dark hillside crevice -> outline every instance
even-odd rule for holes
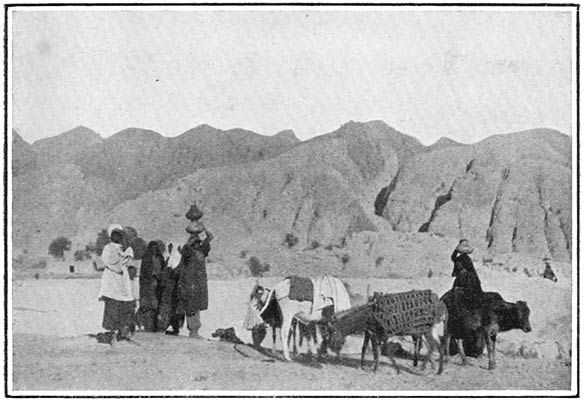
[[[374,204],[375,214],[378,216],[382,216],[384,210],[391,194],[394,191],[397,184],[397,180],[401,170],[398,170],[396,174],[392,179],[390,183],[387,187],[382,188],[376,197]]]
[[[517,247],[518,244],[517,243],[518,237],[517,239],[518,232],[518,228],[516,227],[514,227],[512,235],[512,250],[513,252],[517,252],[518,248]]]
[[[489,223],[487,229],[486,237],[487,243],[487,248],[490,249],[494,241],[493,226],[495,222],[497,212],[499,211],[501,199],[503,192],[502,187],[499,187],[493,206],[491,208],[491,214]]]
[[[418,232],[428,232],[429,226],[434,218],[438,210],[445,204],[451,200],[452,186],[448,193],[438,196],[435,201],[434,207],[432,211],[431,215],[428,221],[422,224],[418,230]]]

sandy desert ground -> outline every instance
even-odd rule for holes
[[[497,394],[530,395],[568,395],[573,393],[576,358],[572,364],[572,300],[571,281],[565,280],[556,283],[538,278],[527,278],[499,272],[484,272],[481,277],[485,291],[496,290],[508,301],[526,300],[531,309],[532,333],[513,331],[500,334],[497,346],[497,370],[487,371],[487,356],[471,360],[469,365],[462,367],[458,356],[451,357],[443,375],[435,375],[429,366],[425,371],[413,367],[407,352],[396,360],[402,371],[398,375],[388,358],[382,357],[378,373],[358,369],[361,338],[352,336],[343,350],[343,358],[340,362],[331,356],[319,362],[301,354],[293,363],[281,362],[278,344],[275,353],[261,353],[248,346],[216,341],[210,334],[218,328],[234,327],[243,342],[251,342],[250,334],[242,328],[247,299],[255,278],[209,282],[210,309],[202,314],[204,340],[190,340],[183,331],[179,337],[139,332],[135,336],[136,343],[121,343],[116,351],[86,335],[101,331],[102,305],[97,299],[99,279],[30,279],[13,281],[9,351],[9,392],[16,395],[67,394],[132,395],[146,394],[239,395],[253,394],[270,395],[401,395],[424,394],[488,395]],[[355,291],[364,294],[369,283],[371,290],[391,292],[430,288],[441,296],[451,285],[451,277],[441,276],[421,279],[347,279]],[[412,344],[405,339],[394,339],[408,352]],[[281,278],[264,278],[260,283],[269,287]],[[271,339],[265,339],[263,345],[271,348]]]

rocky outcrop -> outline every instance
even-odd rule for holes
[[[488,249],[493,254],[516,252],[541,257],[547,254],[558,260],[569,260],[571,252],[571,138],[554,130],[541,129],[511,134],[494,136],[474,145],[463,145],[441,146],[417,155],[402,167],[396,180],[390,185],[391,193],[386,195],[387,201],[382,213],[395,230],[428,232],[455,238],[469,238],[478,246]]]

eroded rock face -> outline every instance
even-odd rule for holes
[[[442,146],[417,155],[401,168],[382,214],[395,230],[429,232],[455,238],[470,238],[476,245],[488,248],[493,254],[516,252],[542,257],[547,254],[558,260],[569,260],[571,249],[571,138],[554,130],[534,130],[518,133],[491,137],[475,145],[462,145]]]
[[[244,242],[246,238],[263,238],[274,246],[280,246],[288,233],[298,239],[298,247],[338,245],[355,232],[378,230],[372,206],[379,187],[398,170],[399,156],[392,146],[393,136],[404,135],[385,126],[351,123],[334,132],[299,145],[275,157],[253,163],[200,170],[182,179],[173,187],[148,194],[120,205],[114,212],[114,216],[140,219],[137,212],[153,203],[166,210],[181,211],[194,199],[205,211],[205,219],[220,229],[230,245]],[[181,214],[169,223],[167,213],[162,216],[152,216],[143,227],[136,225],[140,232],[158,233],[175,237],[182,234],[184,222]]]

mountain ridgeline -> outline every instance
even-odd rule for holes
[[[570,137],[555,130],[540,129],[494,136],[469,146],[444,138],[429,147],[377,120],[364,123],[348,122],[335,131],[301,142],[290,130],[271,136],[263,136],[243,129],[221,130],[205,125],[194,128],[177,137],[169,138],[148,130],[129,128],[105,139],[88,128],[79,127],[57,136],[28,144],[14,130],[12,139],[13,205],[12,221],[14,253],[45,254],[51,241],[60,235],[70,238],[80,247],[94,240],[97,232],[112,222],[133,226],[146,239],[184,240],[186,221],[184,214],[194,200],[205,212],[204,220],[216,235],[217,254],[236,254],[257,244],[266,247],[280,247],[287,235],[297,238],[299,246],[342,246],[348,238],[358,232],[424,233],[451,238],[467,238],[490,254],[518,253],[536,257],[548,255],[557,260],[569,261],[572,247],[572,154]]]

